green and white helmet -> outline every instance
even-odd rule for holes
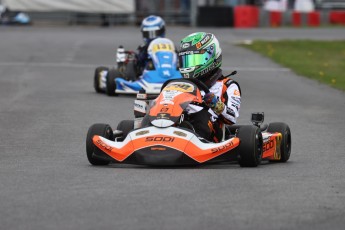
[[[179,55],[179,62],[180,66],[179,70],[184,78],[196,78],[206,83],[212,83],[207,85],[212,85],[214,81],[213,79],[209,79],[222,64],[222,51],[219,44],[218,40],[214,34],[202,32],[198,32],[189,35],[181,40]]]

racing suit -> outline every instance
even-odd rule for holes
[[[207,108],[201,106],[197,104],[190,104],[186,109],[189,116],[189,120],[193,126],[196,133],[205,139],[209,141],[217,142],[221,141],[222,137],[222,130],[221,128],[223,124],[231,125],[236,123],[239,113],[241,101],[241,93],[239,85],[237,82],[229,78],[223,76],[221,69],[214,74],[219,74],[218,80],[209,88],[210,93],[213,93],[217,97],[219,101],[223,102],[222,106],[220,111],[215,112],[215,109]],[[201,91],[202,96],[204,96],[206,92]]]
[[[138,75],[141,75],[146,66],[147,63],[149,58],[148,53],[148,48],[152,40],[151,41],[146,43],[147,44],[143,44],[138,47],[137,60],[137,67],[140,74]]]

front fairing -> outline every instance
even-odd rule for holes
[[[157,70],[146,70],[144,71],[141,79],[147,82],[154,83],[158,83],[162,84],[166,81],[170,79],[177,79],[182,78],[181,74],[180,73],[177,69],[159,69]]]
[[[143,78],[145,81],[157,83],[164,83],[166,80],[171,79],[181,78],[182,77],[180,73],[177,69],[177,60],[176,53],[171,51],[160,51],[158,52],[150,53],[150,57],[154,66],[154,70],[145,70],[143,74]]]
[[[203,142],[193,132],[175,127],[160,128],[152,126],[147,127],[130,131],[126,138],[122,141],[113,141],[97,135],[93,136],[93,141],[94,145],[109,156],[110,160],[117,162],[130,163],[148,165],[179,165],[198,164],[212,161],[219,157],[226,154],[226,159],[228,162],[231,156],[235,161],[237,158],[237,152],[233,150],[238,146],[240,142],[239,138],[235,137],[232,138],[219,143]]]
[[[177,70],[176,57],[176,53],[168,51],[161,51],[152,53],[151,54],[152,61],[154,65],[154,69],[150,70],[146,69],[144,70],[142,76],[138,80],[134,81],[128,81],[122,78],[115,78],[116,86],[116,90],[119,92],[123,92],[132,93],[140,91],[141,89],[145,89],[148,92],[155,93],[159,93],[162,84],[168,80],[173,79],[177,79],[182,78],[181,73]]]
[[[149,110],[149,119],[152,124],[157,127],[166,127],[174,125],[180,118],[182,114],[190,103],[194,102],[197,103],[202,103],[202,97],[200,91],[195,84],[186,80],[182,79],[180,80],[172,81],[163,89],[158,98],[153,101],[150,109]]]

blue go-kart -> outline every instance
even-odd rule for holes
[[[137,94],[139,91],[144,90],[149,94],[159,94],[159,93],[164,82],[171,79],[183,78],[178,70],[178,63],[177,56],[173,42],[169,39],[165,38],[157,38],[151,42],[148,48],[148,53],[150,58],[141,76],[136,77],[135,55],[133,51],[127,51],[125,61],[121,62],[125,65],[109,69],[105,67],[98,67],[95,72],[94,81],[94,87],[97,92],[103,92],[110,96],[115,96],[119,94]]]

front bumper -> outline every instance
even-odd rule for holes
[[[93,138],[93,142],[99,151],[94,151],[95,157],[105,157],[115,162],[150,165],[181,165],[198,164],[221,159],[228,160],[238,158],[235,149],[239,144],[239,139],[235,137],[220,143],[204,143],[193,133],[184,129],[174,128],[176,127],[160,128],[150,126],[150,127],[134,130],[128,134],[124,141],[118,142],[108,140],[100,136],[95,135]]]

